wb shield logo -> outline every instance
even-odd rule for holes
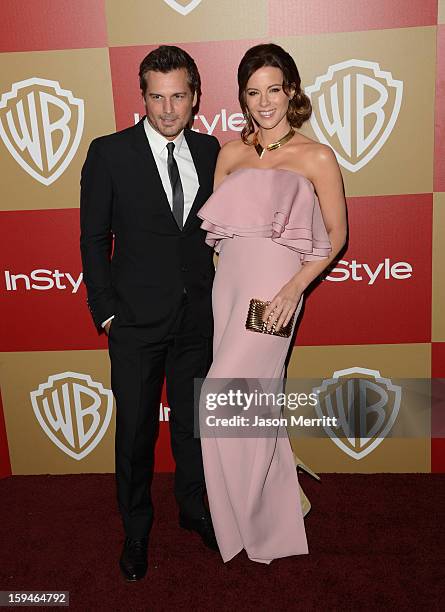
[[[318,393],[319,400],[315,407],[319,418],[328,417],[336,417],[338,426],[335,430],[329,426],[324,426],[326,433],[340,449],[354,459],[360,460],[376,449],[390,431],[394,424],[400,409],[401,397],[401,386],[393,385],[390,379],[382,378],[379,371],[356,367],[334,372],[333,377],[323,381],[320,387],[314,388],[313,392]]]
[[[403,91],[403,82],[392,78],[391,73],[380,69],[379,64],[374,62],[353,59],[330,66],[325,74],[316,78],[315,83],[304,90],[312,101],[313,112],[310,121],[319,141],[329,145],[333,148],[341,165],[352,172],[356,172],[365,166],[381,149],[393,130],[401,107]]]
[[[186,0],[182,2],[175,0],[165,0],[163,1],[180,14],[185,16],[195,9],[201,2],[201,0]]]
[[[39,78],[32,78],[12,84],[11,90],[0,98],[0,135],[8,150],[19,165],[35,179],[45,185],[49,185],[59,178],[69,165],[77,150],[81,139],[84,123],[84,103],[82,99],[75,98],[71,91],[62,89],[58,82]]]
[[[36,418],[44,431],[55,445],[72,458],[80,460],[87,456],[98,444],[105,434],[111,419],[113,408],[113,396],[111,390],[105,389],[101,383],[93,381],[89,375],[72,372],[65,372],[49,377],[47,382],[39,385],[38,389],[30,393],[31,401]]]

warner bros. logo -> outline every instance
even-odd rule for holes
[[[10,91],[2,95],[0,101],[0,135],[9,152],[20,166],[36,180],[47,186],[57,180],[68,167],[78,148],[84,127],[84,100],[75,97],[71,91],[61,88],[59,82],[40,78],[30,78],[13,84]]]
[[[183,1],[175,0],[164,0],[164,2],[177,12],[180,14],[185,16],[195,9],[201,2],[201,0],[181,0]]]
[[[401,401],[401,387],[393,384],[390,379],[381,377],[380,371],[357,367],[336,371],[331,378],[323,381],[320,387],[311,390],[318,394],[319,400],[314,408],[320,418],[324,416],[336,418],[338,427],[323,426],[325,431],[332,441],[344,452],[356,460],[360,460],[376,449],[392,428],[399,412]]]
[[[324,75],[317,77],[314,84],[304,89],[311,99],[313,110],[310,122],[319,141],[331,146],[335,152],[339,163],[351,172],[356,172],[365,166],[381,149],[393,130],[401,107],[403,91],[403,82],[393,78],[390,72],[381,70],[377,62],[353,59],[330,66]]]
[[[113,398],[112,391],[103,387],[102,383],[93,381],[89,375],[69,371],[49,376],[48,381],[39,385],[38,389],[30,393],[31,401],[35,415],[43,430],[54,444],[65,453],[76,460],[80,460],[87,456],[99,443],[107,430],[113,411]]]

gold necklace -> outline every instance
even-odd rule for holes
[[[253,144],[258,155],[261,159],[266,151],[271,151],[281,147],[289,141],[295,134],[295,130],[291,127],[288,133],[281,138],[279,140],[264,147],[258,142],[258,132],[256,132],[253,140]]]

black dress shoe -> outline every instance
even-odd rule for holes
[[[133,539],[126,537],[119,563],[122,573],[127,581],[136,581],[142,579],[145,575],[147,571],[147,558],[148,538],[138,539]]]
[[[191,518],[184,514],[180,513],[179,518],[179,526],[190,531],[194,531],[199,534],[204,544],[211,550],[219,551],[219,550],[210,515],[206,514],[196,519]]]

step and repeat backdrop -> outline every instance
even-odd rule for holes
[[[394,380],[445,377],[445,289],[443,284],[445,213],[445,0],[126,0],[1,0],[0,13],[1,315],[0,320],[0,475],[114,471],[114,403],[110,383],[107,337],[96,333],[86,302],[79,249],[79,176],[91,139],[133,125],[144,113],[138,82],[139,61],[158,44],[178,44],[195,57],[203,81],[203,95],[193,129],[217,136],[221,143],[239,136],[244,121],[237,102],[236,70],[244,51],[258,42],[276,41],[294,56],[314,112],[302,131],[334,149],[342,171],[347,198],[350,235],[347,247],[307,298],[289,364],[288,377],[320,378],[326,387],[344,377],[362,374],[384,391],[394,387]],[[405,419],[403,396],[388,392],[375,411],[379,418],[368,426],[365,419],[355,437],[338,431],[315,439],[293,440],[294,449],[313,469],[325,472],[416,472],[445,471],[445,447],[440,432],[395,438],[390,435],[392,425]],[[156,463],[158,472],[173,470],[168,431],[169,406],[164,392],[159,407],[160,430]],[[333,410],[350,416],[338,395]]]

